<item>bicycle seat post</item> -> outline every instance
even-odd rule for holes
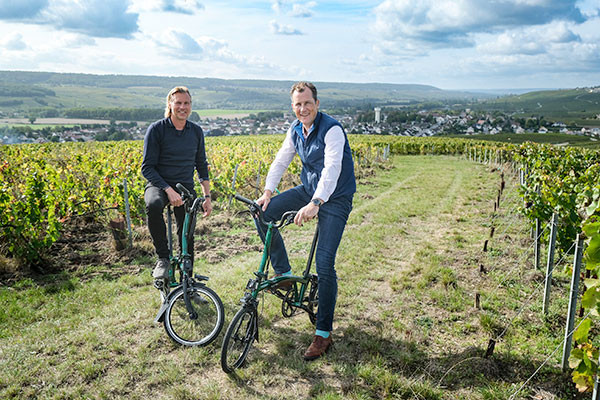
[[[314,256],[319,235],[319,230],[317,224],[315,231],[311,245],[309,256],[307,260],[307,264],[304,273],[305,278],[310,272],[310,270]]]

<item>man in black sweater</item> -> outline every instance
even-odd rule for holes
[[[209,216],[212,210],[208,169],[203,131],[198,125],[188,120],[192,107],[191,94],[187,88],[182,86],[171,89],[166,99],[165,118],[150,125],[144,139],[142,173],[148,182],[145,189],[145,200],[148,226],[158,258],[153,274],[154,279],[168,279],[169,253],[163,211],[166,205],[170,203],[174,208],[180,246],[185,212],[181,195],[174,189],[177,183],[181,183],[195,196],[193,175],[195,169],[198,173],[204,197],[203,208],[205,217]],[[189,251],[193,255],[193,243],[189,243]]]

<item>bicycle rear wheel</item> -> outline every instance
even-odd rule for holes
[[[224,319],[224,310],[222,302],[218,295],[211,289],[203,285],[196,284],[188,288],[188,295],[193,309],[192,316],[188,311],[185,302],[183,287],[178,288],[171,298],[163,320],[166,331],[170,338],[181,345],[190,346],[203,346],[212,342],[218,335],[223,327]]]
[[[244,362],[247,356],[251,346],[257,335],[258,328],[257,313],[255,308],[251,307],[242,307],[236,314],[229,325],[224,338],[222,346],[221,359],[221,365],[223,370],[227,373],[232,373],[235,369],[240,367]]]

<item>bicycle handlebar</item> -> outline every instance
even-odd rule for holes
[[[189,204],[187,200],[192,200],[195,198],[194,197],[191,193],[185,186],[180,183],[176,183],[176,187],[180,192],[184,203]],[[192,211],[195,211],[198,207],[202,210],[204,209],[203,208],[201,204],[202,203],[201,199],[197,198],[196,198],[193,203],[191,207]]]
[[[181,193],[184,200],[187,198],[191,198],[192,196],[188,189],[180,183],[178,183],[177,182],[176,187]]]
[[[288,211],[283,214],[281,218],[278,222],[268,222],[264,220],[263,211],[261,206],[255,202],[240,195],[236,194],[235,199],[247,204],[252,214],[261,224],[266,225],[272,224],[273,228],[279,228],[292,223],[297,212],[298,211]]]

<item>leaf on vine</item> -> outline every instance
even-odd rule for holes
[[[577,390],[582,393],[590,390],[591,389],[590,380],[591,380],[588,376],[574,372],[573,375],[573,381],[576,385]]]
[[[581,362],[583,358],[583,351],[579,348],[573,348],[571,352],[570,356],[568,360],[570,369],[574,369],[577,368]]]
[[[575,332],[573,336],[574,340],[579,343],[586,342],[588,341],[588,335],[591,325],[592,321],[588,318],[582,322],[578,328]],[[584,359],[588,358],[587,357],[583,352],[581,353],[585,356],[581,358]],[[589,290],[585,292],[587,293]]]
[[[598,302],[598,292],[596,287],[589,287],[584,293],[582,297],[581,303],[584,308],[587,309],[593,309],[596,305]],[[586,283],[587,285],[587,281],[586,279]]]
[[[585,285],[589,288],[587,289],[595,288],[600,285],[600,279],[592,279],[590,278],[585,280]]]
[[[595,223],[590,223],[583,226],[582,229],[586,236],[591,237],[598,234],[600,231],[600,222],[593,222]]]

